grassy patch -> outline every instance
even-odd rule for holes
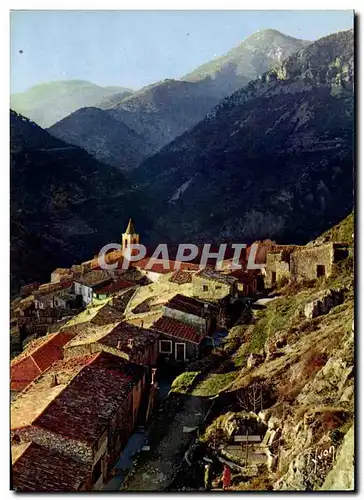
[[[189,372],[185,372],[176,377],[173,382],[171,388],[170,392],[174,392],[179,393],[186,394],[190,391],[191,387],[194,382],[196,378],[200,373],[201,372],[195,371],[191,371]]]
[[[195,396],[203,396],[207,397],[216,395],[235,379],[237,375],[236,371],[232,371],[225,373],[214,373],[210,375],[204,380],[197,385],[197,387],[191,393]]]

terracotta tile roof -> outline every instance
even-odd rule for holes
[[[125,280],[119,279],[106,284],[97,285],[93,287],[93,291],[98,294],[103,294],[110,295],[129,288],[135,286],[135,284],[131,282]]]
[[[169,280],[169,282],[180,284],[191,283],[192,281],[192,273],[186,271],[180,270],[174,273]]]
[[[11,390],[22,390],[27,386],[38,376],[43,372],[56,360],[62,359],[63,355],[63,346],[71,340],[74,335],[67,332],[60,332],[54,334],[48,335],[29,345],[25,351],[11,361]]]
[[[131,391],[135,381],[140,380],[144,373],[143,367],[136,365],[116,356],[103,352],[92,356],[92,360],[86,365],[79,372],[51,402],[33,422],[34,426],[41,427],[62,435],[68,438],[91,443],[97,440],[105,429],[107,422],[116,412],[125,398]]]
[[[88,286],[92,287],[103,283],[106,284],[107,282],[112,280],[112,278],[110,274],[107,270],[93,270],[84,274],[79,277],[74,279],[75,282]]]
[[[188,297],[181,294],[177,294],[169,300],[165,305],[166,307],[197,316],[202,318],[204,311],[205,303],[194,298]]]
[[[233,277],[214,270],[212,269],[203,269],[198,272],[194,275],[205,279],[206,279],[210,281],[214,281],[220,283],[230,285],[234,284],[236,280],[237,279]]]
[[[12,476],[13,486],[16,491],[33,492],[41,491],[46,492],[54,492],[77,491],[82,486],[86,479],[91,473],[91,467],[85,464],[38,445],[38,444],[31,442],[16,459],[12,467]]]
[[[182,262],[171,260],[164,260],[160,259],[153,263],[153,261],[150,262],[151,268],[149,269],[145,269],[152,257],[147,257],[145,258],[131,263],[132,266],[141,269],[147,270],[154,272],[164,274],[174,272],[176,264],[180,265],[180,270],[187,270],[196,271],[199,269],[199,265],[188,262]]]
[[[158,339],[158,335],[155,331],[130,324],[126,322],[123,322],[118,325],[108,334],[99,340],[97,343],[117,349],[119,344],[121,350],[128,352],[133,352],[128,346],[129,339],[133,339],[133,346],[136,351],[142,350],[146,347],[153,343]]]
[[[204,336],[200,334],[198,327],[192,326],[172,318],[165,316],[163,316],[155,322],[152,326],[152,328],[159,332],[163,333],[175,338],[198,344],[203,340]]]

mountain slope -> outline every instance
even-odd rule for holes
[[[285,35],[276,30],[270,29],[258,31],[244,40],[243,42],[223,56],[215,59],[199,67],[195,70],[181,78],[184,80],[194,82],[211,79],[210,85],[216,92],[216,94],[222,98],[234,92],[268,70],[275,64],[279,63],[295,52],[308,45],[310,42]]]
[[[283,63],[224,100],[204,120],[147,160],[135,172],[134,182],[142,188],[145,182],[144,196],[150,196],[155,222],[155,239],[167,234],[173,239],[207,240],[236,239],[247,241],[263,237],[278,238],[282,241],[306,242],[352,211],[353,195],[353,31],[349,30],[323,38],[288,58]]]
[[[307,43],[271,30],[266,30],[250,37],[238,47],[219,61],[219,71],[209,72],[197,70],[197,74],[186,81],[168,79],[148,86],[125,97],[125,93],[115,94],[94,106],[101,107],[113,119],[118,120],[144,138],[145,145],[134,156],[142,158],[150,155],[198,123],[221,99],[244,85],[263,71],[280,61],[282,56],[293,53]],[[123,153],[119,141],[126,144],[128,135],[124,136],[122,131],[118,134],[116,124],[106,126],[106,114],[101,118],[95,109],[90,109],[82,115],[84,130],[80,125],[79,114],[73,114],[60,123],[55,124],[48,131],[64,140],[83,147],[97,158],[113,165],[127,165],[131,169],[136,165],[132,157],[129,163],[123,160]]]
[[[82,147],[100,161],[116,167],[122,170],[132,168],[136,166],[147,156],[152,152],[152,148],[144,138],[122,122],[113,118],[110,114],[103,110],[96,107],[86,107],[78,110],[68,116],[51,127],[47,129],[50,134],[68,143]]]
[[[68,265],[93,256],[104,244],[119,240],[119,234],[131,213],[143,223],[143,213],[139,212],[137,196],[129,194],[127,182],[117,169],[100,163],[82,149],[72,146],[54,138],[35,124],[11,110],[10,122],[11,126],[11,168],[10,172],[11,188],[11,278],[12,291],[17,291],[22,284],[36,279],[42,281],[49,279],[49,272],[56,267]]]
[[[43,127],[48,127],[80,108],[84,107],[97,105],[102,100],[120,92],[132,92],[131,90],[121,87],[101,87],[88,81],[78,80],[71,80],[69,81],[63,81],[51,82],[34,86],[25,92],[15,94],[11,95],[11,108],[15,111],[25,116]]]

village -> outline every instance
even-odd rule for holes
[[[252,305],[258,301],[270,300],[276,288],[290,282],[317,280],[330,276],[334,263],[346,258],[350,251],[348,245],[322,239],[304,246],[280,245],[270,241],[257,242],[258,248],[254,262],[263,265],[261,269],[247,269],[243,265],[249,257],[249,247],[241,258],[242,269],[231,270],[229,258],[218,272],[210,260],[204,268],[192,262],[178,262],[178,271],[156,263],[148,265],[149,257],[131,263],[129,268],[101,269],[97,258],[66,268],[58,268],[51,273],[49,284],[33,283],[23,286],[19,297],[12,301],[10,323],[11,365],[11,423],[12,485],[16,491],[80,491],[122,489],[122,480],[115,482],[115,469],[138,432],[148,433],[158,410],[168,397],[174,379],[195,362],[208,356],[223,343],[230,329],[238,322],[244,322]],[[258,386],[250,416],[239,430],[246,443],[262,443],[268,451],[275,434],[274,426],[267,427],[256,424],[260,395]],[[130,219],[128,225],[121,237],[121,250],[106,254],[107,263],[119,263],[130,244],[139,243],[139,235]],[[243,439],[231,437],[234,445],[247,461],[250,451],[239,444]],[[315,317],[322,304],[318,302],[306,310],[307,317]],[[203,417],[197,425],[203,425]]]

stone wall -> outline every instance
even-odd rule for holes
[[[178,310],[163,306],[162,309],[164,315],[170,317],[188,324],[190,324],[199,328],[202,326],[204,331],[207,331],[208,327],[208,318],[201,317]],[[203,310],[203,303],[201,308]]]
[[[332,270],[332,266],[334,259],[334,247],[332,243],[328,243],[316,247],[312,247],[299,250],[292,253],[290,259],[291,279],[298,281],[308,281],[317,279],[321,275],[326,277],[331,275]]]
[[[218,301],[224,298],[230,294],[233,295],[233,285],[222,283],[212,280],[206,279],[195,274],[192,278],[192,292],[194,297],[211,301]]]
[[[282,252],[277,253],[268,253],[266,259],[266,273],[264,278],[265,288],[272,288],[276,283],[280,283],[284,278],[290,280],[290,268],[289,255],[287,256]]]

